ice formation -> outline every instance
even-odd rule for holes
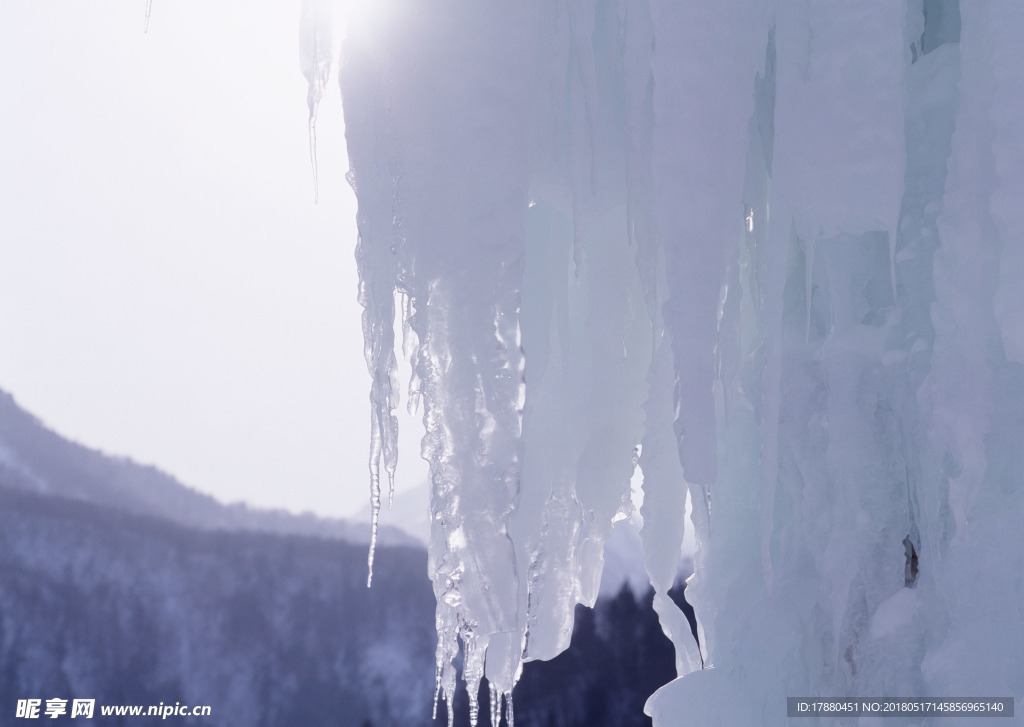
[[[303,0],[300,27],[301,44],[300,49],[301,70],[308,83],[307,103],[309,112],[308,127],[310,160],[312,170],[314,190],[314,204],[318,201],[319,192],[316,147],[316,124],[318,109],[328,84],[333,55],[333,25],[330,5],[314,0]]]
[[[809,0],[797,1],[561,0],[555,1],[377,0],[374,12],[348,23],[340,71],[353,185],[358,199],[360,294],[371,387],[373,503],[379,509],[381,465],[394,476],[398,399],[393,332],[398,312],[413,365],[410,398],[421,403],[432,482],[430,567],[437,599],[438,692],[451,703],[458,652],[471,697],[486,676],[493,715],[509,700],[522,660],[549,658],[568,645],[574,604],[594,602],[611,523],[629,514],[635,451],[644,474],[644,546],[661,621],[676,645],[678,678],[655,693],[646,707],[657,725],[784,724],[786,696],[1024,696],[1024,292],[1024,224],[1018,211],[1024,191],[1024,6],[1016,0]],[[689,597],[700,621],[699,647],[666,593],[675,575],[688,492],[699,546]]]

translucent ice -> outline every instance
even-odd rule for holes
[[[310,160],[313,175],[314,191],[314,201],[318,200],[318,182],[316,148],[316,121],[319,104],[325,92],[330,72],[333,48],[332,43],[332,22],[329,3],[325,0],[303,0],[300,27],[300,53],[301,69],[308,82],[307,104],[309,111],[308,127]]]
[[[438,603],[438,692],[450,703],[459,651],[469,686],[489,680],[492,715],[508,703],[523,660],[553,657],[569,643],[574,604],[594,602],[612,523],[630,515],[634,451],[642,444],[644,550],[662,624],[677,646],[677,678],[647,703],[656,724],[785,724],[784,696],[932,696],[936,694],[1024,696],[1021,560],[1024,552],[1024,326],[1021,320],[1024,237],[1016,208],[1024,191],[1024,88],[1019,75],[1024,13],[1010,0],[960,5],[956,0],[680,3],[672,0],[481,3],[381,0],[390,20],[364,32],[350,23],[340,71],[351,165],[359,203],[360,297],[371,386],[373,500],[379,504],[380,464],[393,476],[397,399],[393,329],[398,291],[414,371],[411,398],[422,400],[432,483],[430,568]],[[676,573],[688,496],[698,548],[688,598],[697,610],[699,647],[666,594]]]

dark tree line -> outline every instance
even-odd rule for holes
[[[527,662],[514,692],[516,727],[648,727],[653,723],[643,712],[644,703],[655,690],[675,678],[674,648],[662,631],[652,606],[653,590],[638,598],[625,584],[615,597],[598,601],[593,610],[577,605],[571,646],[551,661]],[[455,701],[456,727],[469,727],[468,699],[460,682]],[[685,584],[681,583],[668,593],[686,614],[695,631],[694,613],[684,597]],[[479,695],[481,706],[480,727],[490,727],[487,692],[484,684]],[[435,725],[446,725],[444,714],[439,714]]]

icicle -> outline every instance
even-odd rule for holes
[[[377,427],[372,427],[370,464],[371,482],[371,535],[367,561],[368,567],[367,588],[372,587],[373,566],[378,533],[381,499],[379,469],[374,466],[380,455],[380,435]],[[377,418],[375,410],[372,418]]]
[[[446,684],[448,671],[451,667],[451,664],[443,666],[438,665],[436,674],[432,713],[431,720],[436,720],[439,702],[443,700],[447,718],[448,727],[453,727],[454,719],[453,701],[454,693],[454,687]],[[452,684],[454,684],[454,677],[451,678]]]
[[[469,703],[470,727],[476,727],[479,715],[479,688],[484,672],[484,657],[487,647],[488,639],[486,634],[476,634],[471,625],[464,624],[462,630],[464,661],[463,672]]]
[[[389,500],[393,501],[395,476],[397,457],[397,420],[393,413],[392,398],[397,388],[394,374],[395,360],[393,353],[388,356],[385,370],[377,373],[384,381],[376,380],[371,392],[371,441],[369,461],[371,499],[371,539],[368,557],[368,572],[367,587],[371,587],[374,557],[381,508],[380,463],[382,458],[389,485]],[[371,350],[367,355],[368,364],[372,367],[376,367],[379,353]],[[382,342],[386,346],[392,340],[385,336]]]
[[[511,691],[504,693],[504,702],[506,709],[506,718],[508,727],[514,727],[514,717],[512,693]]]
[[[315,128],[319,103],[324,95],[330,72],[332,48],[331,20],[328,6],[320,0],[304,0],[300,26],[300,51],[302,71],[308,82],[307,102],[309,110],[308,130],[310,159],[313,177],[314,191],[314,202],[318,203],[318,176],[316,152],[316,132]]]
[[[310,160],[313,178],[314,192],[314,204],[318,204],[318,175],[316,149],[316,132],[315,128],[316,118],[316,111],[319,101],[313,102],[311,98],[310,103],[310,115],[308,123],[309,145]]]
[[[146,5],[144,25],[144,33],[148,33],[149,24],[150,20],[152,4],[152,0],[147,0]]]
[[[437,664],[435,676],[435,687],[432,705],[432,714],[431,718],[433,722],[437,717],[437,709],[441,694],[442,687],[441,686],[441,666]]]
[[[440,600],[435,623],[438,639],[435,655],[435,688],[432,713],[432,719],[436,719],[439,700],[444,700],[447,714],[449,727],[453,724],[454,714],[454,704],[453,700],[456,683],[453,663],[458,653],[457,632],[456,625],[457,617],[450,605]]]
[[[495,684],[491,683],[489,685],[490,709],[490,723],[492,727],[498,727],[500,719],[499,707],[500,703],[500,698],[498,690]]]
[[[370,391],[371,413],[371,441],[369,465],[371,481],[372,528],[375,534],[379,517],[381,458],[388,478],[390,508],[393,504],[397,458],[398,423],[394,413],[398,403],[397,363],[394,353],[395,291],[401,268],[397,252],[405,246],[404,233],[397,210],[398,194],[388,92],[385,81],[387,74],[373,61],[374,72],[360,71],[356,62],[340,69],[341,82],[349,108],[359,104],[352,99],[364,98],[370,110],[364,126],[354,122],[347,127],[351,168],[345,176],[359,200],[359,235],[355,253],[359,271],[359,304],[363,307],[362,326],[365,359],[372,381]],[[315,43],[317,35],[309,30],[310,21],[303,29],[308,48]],[[403,323],[407,328],[412,303],[403,299]],[[370,161],[379,156],[382,148],[389,162],[381,167]],[[372,565],[375,541],[372,537],[368,562]],[[307,5],[305,18],[312,15],[311,6]],[[316,54],[306,51],[304,60]],[[367,135],[376,141],[367,144]],[[311,157],[315,169],[314,153]]]
[[[439,701],[443,700],[446,714],[448,727],[453,727],[454,720],[453,701],[453,689],[442,685],[441,669],[439,668],[437,673],[431,720],[436,720]]]

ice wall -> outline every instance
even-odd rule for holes
[[[450,703],[458,651],[470,691],[486,675],[495,715],[509,697],[522,660],[551,657],[567,645],[575,602],[593,603],[611,523],[631,513],[628,482],[638,458],[644,473],[645,552],[663,625],[676,644],[679,678],[655,694],[647,706],[657,725],[784,724],[785,696],[1024,696],[1024,562],[1024,326],[1021,322],[1024,228],[1014,213],[1024,187],[1023,10],[1014,1],[892,0],[767,1],[575,0],[486,3],[461,0],[382,0],[350,23],[342,50],[341,79],[353,183],[358,199],[360,288],[371,387],[373,501],[379,502],[380,461],[393,474],[397,403],[393,326],[399,311],[414,372],[409,396],[424,407],[423,451],[432,473],[430,566],[438,603],[438,689]],[[699,546],[689,596],[700,620],[700,647],[665,594],[676,571],[688,492]]]

